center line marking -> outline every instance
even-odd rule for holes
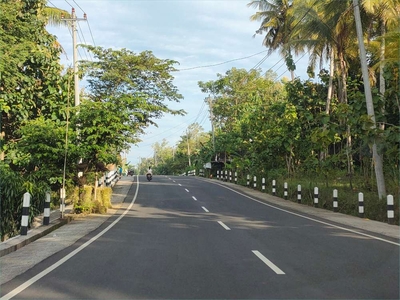
[[[277,274],[280,275],[284,275],[285,273],[274,264],[258,251],[256,250],[252,250],[253,253],[262,261],[269,267]]]
[[[189,190],[187,189],[184,190],[187,192],[189,192]]]
[[[180,183],[177,185],[182,186]]]
[[[192,196],[192,198],[196,201],[197,201],[196,197]]]
[[[222,222],[220,221],[217,222],[223,227],[223,228],[227,230],[232,230]]]
[[[202,208],[205,212],[209,212],[210,211],[206,209],[208,208],[205,208],[203,205]]]

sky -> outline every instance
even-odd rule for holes
[[[247,5],[251,0],[82,0],[49,0],[47,6],[60,8],[70,11],[74,6],[77,18],[83,18],[83,13],[87,14],[87,21],[78,21],[78,44],[87,44],[116,49],[126,48],[136,53],[149,50],[159,59],[171,59],[180,63],[174,66],[180,71],[173,73],[175,85],[184,98],[178,103],[168,101],[168,106],[173,109],[183,109],[188,113],[184,116],[166,115],[156,121],[158,127],[152,126],[146,129],[146,134],[141,136],[142,142],[133,146],[125,155],[128,162],[134,165],[138,164],[141,158],[149,158],[153,156],[152,145],[165,139],[169,146],[175,146],[190,124],[197,122],[207,132],[211,130],[208,107],[204,100],[208,95],[201,92],[197,82],[215,80],[218,74],[223,74],[232,68],[249,70],[257,66],[262,72],[273,70],[279,78],[290,77],[283,60],[277,52],[267,57],[267,48],[262,45],[263,36],[254,34],[260,25],[260,21],[250,21],[250,17],[258,10]],[[67,27],[47,27],[48,31],[56,36],[66,52],[61,58],[63,65],[70,66],[73,62],[72,34]],[[306,76],[307,58],[295,57],[297,64],[296,76],[302,77]],[[79,59],[93,59],[85,50],[79,49]],[[85,82],[80,82],[80,88],[85,87]]]

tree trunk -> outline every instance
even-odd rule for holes
[[[379,90],[380,94],[384,99],[385,91],[385,79],[383,75],[385,66],[385,61],[384,63],[385,57],[385,40],[384,36],[386,32],[384,22],[382,22],[381,28],[381,32],[382,40],[380,46],[380,55],[379,82]],[[383,121],[382,123],[379,124],[379,128],[383,131],[385,129],[385,125]],[[385,112],[385,106],[383,106],[382,110],[382,114],[386,113]]]
[[[340,85],[338,93],[339,98],[339,102],[348,104],[347,97],[347,67],[343,52],[339,52],[341,53],[338,53],[340,68],[340,78],[339,83]],[[348,173],[350,176],[353,172],[353,168],[352,147],[351,128],[348,124],[346,127],[346,149],[347,165]],[[347,123],[347,120],[344,121]]]
[[[333,49],[331,49],[330,54],[330,61],[329,78],[328,91],[327,95],[325,113],[326,115],[330,115],[330,106],[332,98],[333,92],[333,78],[335,69],[335,65],[334,61],[335,57]],[[327,156],[328,149],[324,150],[326,151],[321,151],[320,156],[320,160],[325,160]],[[323,130],[325,131],[327,127],[326,123],[323,126]]]
[[[353,5],[356,25],[358,42],[359,44],[361,67],[362,65],[362,73],[363,77],[365,94],[368,114],[373,122],[372,129],[376,129],[376,123],[372,98],[372,94],[369,79],[367,63],[366,54],[363,37],[359,6],[358,0],[353,0]],[[378,194],[379,199],[386,197],[386,190],[384,177],[383,170],[383,162],[378,150],[375,137],[372,149],[374,166],[377,184]]]

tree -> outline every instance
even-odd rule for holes
[[[173,77],[170,73],[175,70],[173,66],[176,62],[172,60],[163,60],[156,58],[149,50],[138,54],[126,49],[116,50],[97,47],[87,46],[88,50],[92,51],[94,55],[94,61],[85,61],[80,64],[89,84],[86,97],[76,109],[80,112],[74,115],[72,122],[79,131],[79,143],[84,164],[87,171],[93,170],[97,163],[110,163],[115,162],[120,152],[129,149],[131,145],[137,143],[145,128],[151,124],[157,125],[156,120],[166,113],[175,114],[184,114],[184,110],[171,110],[164,101],[173,101],[178,102],[182,97],[172,83]]]
[[[56,38],[45,30],[46,23],[43,17],[43,11],[45,7],[45,1],[1,1],[0,6],[0,50],[2,58],[0,62],[0,86],[1,128],[3,142],[1,152],[7,143],[16,141],[21,137],[17,133],[23,121],[36,118],[43,115],[53,118],[59,117],[58,113],[65,104],[65,99],[60,92],[60,87],[62,79],[61,72],[62,68],[59,61],[60,48],[56,46]]]
[[[286,0],[254,0],[247,5],[250,7],[258,8],[260,10],[249,18],[253,21],[261,21],[261,24],[259,28],[256,32],[256,34],[261,34],[266,33],[262,44],[269,49],[268,55],[274,51],[279,50],[285,59],[288,69],[291,73],[292,80],[294,80],[294,71],[296,67],[293,61],[292,52],[293,46],[289,43],[294,25],[295,17],[291,14],[292,2],[294,1]]]

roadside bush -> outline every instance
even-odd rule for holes
[[[78,194],[79,194],[78,200],[74,203],[73,207],[74,213],[78,214],[85,213],[90,213],[92,210],[93,205],[92,198],[92,194],[93,188],[94,187],[85,185],[82,187],[77,187],[76,190],[78,190]]]
[[[0,163],[0,220],[1,229],[0,230],[1,240],[3,241],[8,238],[12,237],[19,234],[21,223],[23,200],[24,193],[29,192],[31,196],[28,224],[30,226],[35,216],[39,214],[43,213],[46,192],[49,191],[49,186],[41,181],[37,181],[33,173],[27,178],[25,178],[20,174],[11,170],[9,166],[1,162]]]

